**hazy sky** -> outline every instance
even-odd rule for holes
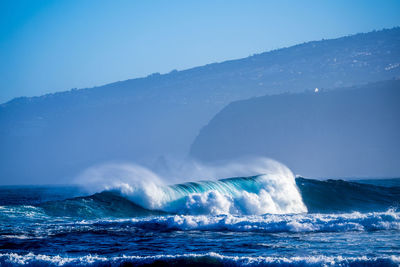
[[[308,41],[339,37],[345,35],[385,28],[389,28],[400,25],[400,0],[318,1],[179,1],[84,1],[0,0],[0,104],[14,97],[38,95],[75,88],[91,87],[120,80],[144,76],[156,72],[164,73],[176,69],[180,70],[204,64],[249,56],[249,55]]]

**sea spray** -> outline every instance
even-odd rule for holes
[[[241,174],[247,169],[247,173],[259,174],[251,177],[244,177],[184,183],[166,186],[163,180],[150,170],[136,165],[119,164],[106,165],[87,170],[81,177],[80,182],[84,181],[86,186],[96,190],[116,190],[136,204],[150,210],[160,210],[172,213],[185,214],[209,214],[216,215],[220,214],[255,215],[269,213],[279,214],[308,212],[296,185],[293,173],[285,166],[275,161],[266,159],[256,159],[250,162],[240,163],[230,163],[224,166],[214,167],[201,166],[202,174],[207,173],[217,175],[222,173]]]
[[[0,192],[3,200],[15,195],[24,200],[19,204],[3,204],[0,208],[0,266],[80,266],[169,265],[258,266],[399,266],[400,214],[398,209],[394,208],[400,197],[400,187],[367,185],[344,181],[317,181],[297,177],[297,182],[306,204],[340,207],[340,213],[312,213],[248,215],[238,214],[202,215],[180,214],[166,214],[162,212],[145,210],[123,196],[122,190],[106,191],[91,195],[48,201],[49,190],[60,190],[52,187],[4,187]],[[251,196],[259,187],[267,188],[270,180],[265,185],[262,175],[202,182],[178,184],[174,186],[156,185],[168,192],[178,191],[192,197],[206,195],[199,192],[199,183],[204,188],[212,186],[219,187],[220,195],[228,199],[228,192],[235,192],[240,187]],[[368,203],[368,212],[352,212],[359,201],[360,195],[362,202]],[[306,202],[306,193],[321,192],[328,200],[322,201],[319,195],[311,194]],[[218,197],[209,193],[208,201],[214,199],[222,205]],[[36,195],[45,201],[38,205],[32,195]],[[344,199],[344,203],[334,203],[333,199]],[[352,194],[347,199],[345,195],[350,187]],[[385,212],[377,212],[375,207],[385,208]],[[242,200],[236,194],[232,193],[232,199]],[[248,213],[256,213],[247,206]],[[195,200],[189,210],[194,210]],[[316,206],[306,206],[315,211]],[[214,209],[220,207],[213,204]],[[32,203],[25,200],[33,199]]]

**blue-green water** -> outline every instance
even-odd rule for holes
[[[313,265],[368,266],[398,266],[400,262],[400,179],[350,182],[339,180],[321,181],[297,178],[294,185],[277,183],[256,176],[176,185],[165,187],[154,196],[116,191],[108,191],[90,195],[80,187],[26,186],[14,186],[0,187],[0,266],[77,266],[185,265],[198,266],[281,266]],[[294,187],[300,196],[285,197]]]

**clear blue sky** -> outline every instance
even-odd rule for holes
[[[58,0],[53,1],[33,0],[0,0],[0,104],[14,97],[41,95],[46,93],[101,85],[115,81],[144,76],[156,72],[164,73],[176,69],[180,70],[204,64],[249,56],[249,55],[308,41],[339,37],[344,35],[400,26],[400,0],[366,0],[350,1],[346,0],[326,1],[277,1],[159,1],[98,1]]]

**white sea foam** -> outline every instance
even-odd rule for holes
[[[135,203],[147,209],[183,214],[242,214],[246,215],[270,213],[278,214],[307,212],[307,208],[304,204],[295,182],[295,177],[287,167],[275,161],[264,159],[255,159],[250,162],[230,164],[225,166],[211,167],[206,171],[205,165],[201,169],[202,173],[208,173],[216,175],[228,174],[230,169],[232,174],[244,173],[246,169],[248,174],[260,174],[257,179],[215,180],[210,180],[178,185],[166,186],[162,179],[152,172],[140,166],[128,165],[107,165],[87,170],[79,180],[94,191],[109,190],[118,190],[125,196]]]
[[[31,220],[41,219],[47,217],[43,210],[37,207],[25,205],[21,206],[0,206],[0,219],[4,218],[5,219],[21,218],[22,217],[26,219],[33,219]]]
[[[185,215],[163,216],[139,218],[125,219],[103,219],[76,221],[56,221],[52,223],[34,224],[35,230],[29,229],[15,229],[15,233],[12,234],[0,235],[0,239],[21,238],[31,239],[44,238],[50,236],[74,232],[88,232],[100,230],[128,232],[138,228],[149,232],[156,231],[172,231],[176,230],[181,231],[251,232],[274,233],[301,233],[334,232],[364,232],[386,230],[400,232],[400,212],[390,210],[386,212],[331,214],[274,214],[243,216],[231,215],[218,215],[214,216],[208,215]]]
[[[150,264],[156,261],[167,262],[173,261],[175,263],[180,260],[182,264],[189,264],[193,259],[197,263],[202,262],[205,264],[211,260],[214,264],[217,262],[223,265],[232,266],[319,266],[361,266],[370,265],[397,266],[400,262],[400,256],[394,255],[379,257],[368,257],[364,256],[358,257],[328,256],[321,255],[317,256],[293,257],[264,257],[228,256],[210,252],[211,253],[199,254],[165,255],[143,256],[128,256],[112,257],[108,258],[103,256],[90,255],[79,257],[64,257],[57,255],[53,256],[36,254],[30,253],[25,255],[21,255],[14,253],[8,253],[0,254],[0,263],[17,266],[33,264],[43,266],[97,266],[106,264],[108,266],[119,266],[124,263],[131,263],[137,265],[146,264]]]
[[[134,226],[147,229],[168,230],[181,230],[188,231],[192,230],[254,232],[335,232],[358,231],[395,230],[400,230],[400,212],[390,210],[386,212],[358,213],[359,212],[339,214],[287,214],[283,215],[273,214],[244,216],[228,215],[219,215],[215,216],[205,215],[196,215],[198,216],[186,215],[162,216],[158,217],[134,219],[109,220],[97,221],[97,223],[130,223]]]

